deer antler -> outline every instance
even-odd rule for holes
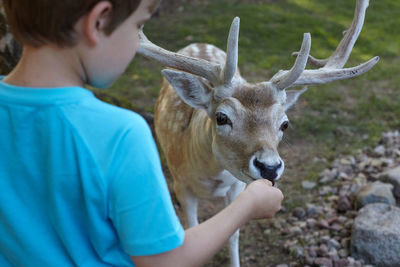
[[[164,65],[193,74],[198,75],[205,78],[215,85],[228,84],[230,83],[237,69],[238,55],[238,43],[240,19],[237,17],[233,20],[228,38],[226,63],[223,69],[221,65],[204,60],[187,56],[181,54],[168,51],[150,42],[144,34],[142,30],[139,32],[140,46],[138,53],[144,56],[155,60]]]
[[[271,82],[273,82],[278,90],[282,90],[292,85],[301,75],[303,73],[306,66],[311,46],[311,37],[309,33],[305,33],[304,36],[302,46],[300,51],[297,57],[294,65],[290,71],[287,71],[281,75],[280,75],[274,79],[275,75],[271,80]]]
[[[373,67],[379,60],[378,56],[374,57],[368,61],[355,67],[349,68],[343,68],[347,61],[354,45],[360,33],[363,26],[366,10],[369,4],[369,0],[357,0],[356,8],[354,18],[352,24],[345,34],[335,51],[328,59],[321,60],[308,55],[308,63],[321,68],[313,70],[304,70],[296,81],[289,85],[289,82],[284,82],[281,80],[288,76],[289,71],[281,71],[274,75],[274,76],[270,81],[276,85],[278,89],[282,89],[282,83],[286,86],[285,88],[293,86],[302,85],[321,84],[333,81],[355,77],[364,73]],[[298,57],[304,57],[301,51],[292,54]]]

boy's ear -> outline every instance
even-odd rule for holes
[[[109,21],[109,15],[111,11],[112,7],[111,2],[107,1],[100,1],[88,12],[84,18],[83,28],[83,32],[87,41],[88,41],[90,45],[95,45],[99,42],[101,34],[104,34],[104,30],[106,26]]]
[[[305,87],[301,90],[292,90],[286,91],[286,101],[283,105],[285,111],[287,110],[298,100],[299,96],[307,90],[307,87]]]
[[[212,98],[212,89],[199,78],[191,74],[184,72],[167,69],[163,69],[162,72],[163,76],[167,79],[172,86],[183,101],[190,106],[194,108],[201,109],[207,109],[210,105]]]

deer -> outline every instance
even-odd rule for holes
[[[304,33],[300,51],[292,54],[297,58],[291,70],[281,70],[269,80],[257,83],[248,83],[240,74],[238,67],[238,43],[240,18],[234,18],[228,35],[226,52],[210,44],[194,43],[176,52],[168,51],[152,43],[141,30],[139,36],[141,44],[138,53],[169,67],[161,71],[164,76],[161,89],[155,105],[154,122],[156,135],[166,158],[167,164],[174,181],[174,191],[186,215],[188,227],[192,227],[198,224],[197,209],[199,197],[208,198],[222,197],[228,206],[244,189],[246,185],[257,179],[268,179],[276,186],[276,181],[281,177],[285,165],[278,152],[278,145],[289,125],[289,120],[286,112],[306,90],[308,85],[323,84],[334,81],[356,77],[370,70],[379,60],[377,56],[355,67],[344,68],[364,23],[365,13],[370,0],[357,0],[353,22],[334,52],[328,59],[318,59],[310,55],[311,39],[310,33]],[[229,238],[229,248],[232,267],[240,267],[239,250],[239,229]],[[304,86],[299,90],[285,90],[296,86]],[[316,69],[306,69],[307,63],[317,67]]]

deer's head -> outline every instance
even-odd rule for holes
[[[311,38],[309,33],[305,33],[300,51],[295,53],[297,57],[294,65],[291,70],[281,70],[268,81],[252,84],[245,81],[237,72],[239,24],[239,18],[234,19],[230,30],[224,64],[215,63],[167,51],[153,44],[141,33],[141,47],[138,52],[178,70],[165,69],[162,73],[185,103],[196,109],[204,109],[211,120],[212,134],[212,146],[213,152],[222,165],[226,169],[239,179],[245,182],[263,178],[275,182],[283,172],[284,164],[277,151],[278,145],[289,122],[286,112],[306,89],[298,90],[285,90],[290,87],[302,85],[321,84],[336,80],[345,79],[357,76],[367,71],[377,63],[380,58],[376,57],[360,65],[352,68],[343,68],[362,28],[366,9],[368,5],[368,0],[358,0],[353,23],[334,53],[328,59],[320,60],[309,55],[311,44]],[[305,70],[307,62],[320,67],[317,69]]]

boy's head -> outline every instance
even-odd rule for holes
[[[37,47],[50,43],[60,46],[71,46],[76,44],[77,38],[74,28],[79,19],[90,11],[97,4],[105,0],[7,0],[3,0],[4,6],[10,26],[16,40],[23,45],[27,45]],[[110,34],[127,18],[136,11],[141,1],[150,1],[148,0],[106,0],[113,6],[108,17],[108,22],[104,29],[105,34]],[[161,1],[153,0],[151,2],[156,5]]]

